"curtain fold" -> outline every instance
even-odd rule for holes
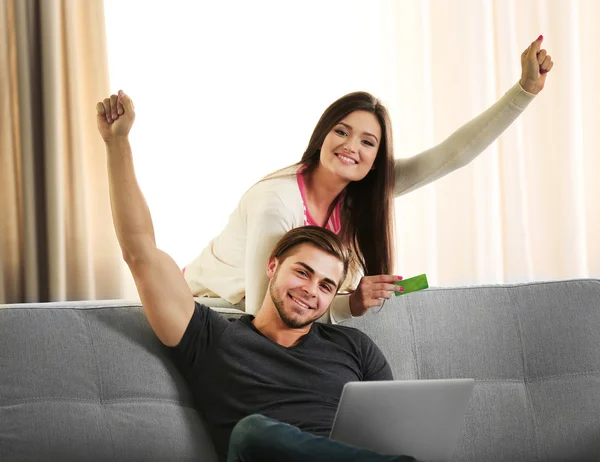
[[[110,214],[104,149],[95,127],[95,103],[109,93],[109,86],[103,1],[99,0],[82,2],[75,0],[0,0],[1,18],[0,66],[3,70],[0,82],[3,97],[0,102],[1,186],[0,270],[1,274],[0,303],[118,298],[122,296],[122,265]]]

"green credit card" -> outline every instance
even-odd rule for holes
[[[398,285],[404,287],[404,291],[400,292],[395,292],[395,295],[401,295],[409,293],[428,288],[429,287],[426,275],[422,274],[420,275],[394,282],[393,284]]]

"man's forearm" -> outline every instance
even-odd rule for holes
[[[142,259],[147,255],[147,251],[156,247],[154,231],[150,212],[144,197],[140,189],[135,175],[131,147],[128,138],[120,138],[106,142],[106,145],[110,198],[113,221],[118,239],[124,258],[128,263]]]

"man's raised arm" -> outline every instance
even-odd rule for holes
[[[114,95],[97,104],[97,126],[106,146],[110,198],[113,221],[123,257],[133,276],[146,314],[152,328],[162,343],[168,346],[174,346],[179,343],[190,321],[194,308],[194,299],[179,268],[170,256],[156,247],[153,225],[149,209],[137,182],[128,135],[135,118],[134,106],[130,98],[120,90],[118,95]]]

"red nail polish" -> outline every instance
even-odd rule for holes
[[[539,41],[543,40],[543,35],[540,35],[537,40]]]
[[[398,280],[402,280],[402,276],[398,276]]]

